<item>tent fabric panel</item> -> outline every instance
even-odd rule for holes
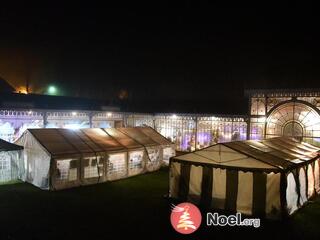
[[[274,142],[269,141],[265,141],[264,144],[279,151],[280,152],[282,152],[292,156],[292,157],[296,157],[295,158],[300,160],[305,158],[306,157],[293,151],[284,147],[283,146],[278,144]]]
[[[173,144],[166,138],[150,127],[143,127],[141,128],[137,128],[140,130],[146,135],[152,139],[152,140],[161,145],[169,145]]]
[[[236,142],[224,143],[224,145],[241,152],[258,160],[271,165],[279,168],[282,169],[293,166],[293,164],[285,160],[269,154],[258,149],[254,148],[249,145],[244,141],[242,142]]]
[[[250,145],[255,146],[270,154],[280,158],[282,158],[289,161],[298,161],[299,159],[295,156],[291,154],[281,151],[278,150],[280,149],[276,149],[269,146],[271,145],[266,144],[266,141],[263,140],[260,142],[252,140],[248,140],[248,143],[249,141]]]
[[[172,162],[170,163],[169,180],[169,191],[170,197],[174,198],[178,198],[179,187],[179,183],[181,172],[181,164],[177,162]]]
[[[97,146],[103,150],[107,151],[114,150],[124,150],[125,148],[118,142],[101,129],[97,128],[94,128],[90,129],[82,129],[81,131]]]
[[[212,180],[213,178],[212,189],[212,201],[211,206],[216,209],[224,209],[225,205],[226,193],[226,170],[214,168],[212,170],[212,176],[213,174]]]
[[[306,169],[307,175],[307,195],[308,199],[312,197],[315,193],[315,188],[314,171],[313,169],[314,163],[312,163],[307,165],[307,171]]]
[[[23,176],[20,176],[22,180],[30,183],[42,189],[49,189],[49,176],[51,157],[49,153],[44,149],[29,131],[26,131],[16,142],[20,145],[24,146],[24,168],[25,170]]]
[[[162,164],[163,154],[163,150],[162,148],[158,146],[153,146],[155,147],[145,147],[146,151],[146,167],[148,172],[159,170]]]
[[[307,152],[297,148],[295,145],[290,144],[290,142],[285,142],[280,139],[276,138],[270,143],[272,144],[280,149],[280,151],[283,151],[293,155],[294,156],[295,156],[301,160],[302,160],[306,161],[311,159],[317,155],[318,154],[314,151],[315,152]]]
[[[276,141],[282,142],[284,145],[289,146],[289,145],[293,147],[293,149],[299,153],[308,156],[312,155],[311,156],[310,158],[312,158],[316,155],[313,155],[319,151],[320,151],[320,148],[314,147],[316,146],[307,145],[303,144],[298,141],[291,138],[277,138]]]
[[[212,196],[213,175],[213,173],[212,168],[207,166],[203,166],[202,169],[202,173],[201,192],[201,200],[200,205],[205,206],[203,207],[208,208],[211,206]]]
[[[315,161],[314,169],[315,183],[315,190],[318,195],[320,192],[320,170],[319,166],[320,168],[319,162],[320,160],[316,160],[318,161]]]
[[[189,164],[182,163],[180,171],[181,171],[179,182],[179,187],[178,198],[182,200],[186,201],[188,196],[189,190],[190,172],[191,165]]]
[[[237,202],[238,188],[239,176],[239,172],[234,170],[227,170],[226,173],[226,193],[225,206],[225,210],[232,212],[235,212],[237,209]]]
[[[270,173],[266,175],[266,185],[265,193],[266,191],[265,202],[265,214],[267,218],[274,219],[279,219],[281,215],[281,211],[280,192],[280,181],[281,175],[280,173],[274,174],[276,173]]]
[[[239,170],[238,175],[238,190],[236,204],[236,208],[237,212],[239,212],[250,215],[252,214],[252,208],[253,198],[256,197],[252,194],[254,185],[253,180],[253,175],[250,171],[245,173]]]
[[[121,153],[108,154],[107,175],[107,180],[111,181],[120,179],[125,178],[128,176],[128,167],[127,169],[128,163],[128,156],[127,152],[119,152]]]
[[[85,131],[82,131],[78,130],[80,131],[75,131],[75,135],[76,133],[80,139],[91,149],[95,152],[101,152],[105,150],[101,147],[100,147],[98,143],[93,142],[90,138],[86,133]]]
[[[134,150],[128,152],[128,176],[132,176],[136,175],[141,174],[146,171],[146,155],[145,150]]]
[[[133,139],[121,132],[117,129],[113,128],[106,128],[104,129],[103,129],[106,133],[112,137],[118,142],[122,145],[127,148],[136,148],[143,147],[142,145],[137,142]]]
[[[252,214],[258,216],[265,217],[266,199],[266,191],[267,179],[267,175],[264,173],[253,173],[253,195],[252,210]]]
[[[118,128],[117,130],[121,132],[129,137],[133,139],[140,144],[144,146],[152,146],[159,145],[158,143],[154,141],[149,137],[143,133],[143,132],[138,129],[140,128]]]
[[[262,162],[257,161],[256,159],[252,158],[248,157],[250,158],[235,161],[229,162],[227,162],[223,164],[220,165],[225,166],[231,166],[238,167],[240,171],[242,167],[243,168],[247,168],[249,171],[255,169],[267,169],[271,171],[273,171],[271,170],[277,171],[278,169]]]
[[[307,200],[307,182],[306,173],[304,167],[301,167],[299,170],[299,181],[300,191],[300,195],[299,204],[302,206]]]
[[[53,155],[60,154],[66,154],[79,153],[70,143],[66,142],[62,135],[57,132],[56,129],[29,129],[30,132],[40,143],[42,145]]]
[[[280,138],[276,138],[273,142],[275,144],[277,144],[282,148],[286,149],[290,151],[297,156],[302,160],[310,160],[317,156],[318,155],[317,151],[306,151],[305,149],[299,148],[295,142],[291,142],[287,140],[285,142],[284,140]]]
[[[250,157],[245,157],[247,158],[226,162],[220,162],[220,163],[213,160],[207,158],[202,155],[199,155],[198,152],[193,152],[195,153],[191,153],[178,156],[174,157],[174,159],[177,159],[186,161],[202,163],[207,164],[214,164],[224,166],[231,166],[239,168],[245,168],[252,169],[256,168],[257,169],[262,168],[260,169],[278,170],[277,168],[265,163],[259,161],[255,159]]]
[[[67,188],[75,187],[80,186],[82,185],[81,172],[81,158],[72,158],[66,157],[68,158],[60,159],[52,159],[52,164],[50,177],[51,179],[51,186],[52,190],[59,190]]]
[[[213,160],[216,162],[221,163],[229,161],[234,161],[232,160],[245,158],[248,156],[244,154],[242,154],[236,151],[221,144],[216,144],[216,145],[197,151],[197,154]]]
[[[201,166],[197,166],[191,165],[190,172],[189,190],[188,197],[188,201],[194,202],[199,204],[200,202],[201,193],[202,189],[202,174],[203,170]]]
[[[23,156],[22,150],[11,150],[9,151],[0,151],[0,166],[1,164],[0,173],[0,183],[19,179],[22,174],[24,173]]]
[[[24,165],[24,155],[23,150],[15,150],[13,151],[9,151],[5,152],[9,155],[10,159],[11,175],[11,180],[15,180],[20,179],[23,175],[25,170]]]
[[[290,215],[298,209],[298,203],[299,197],[297,191],[297,183],[295,179],[294,175],[291,171],[287,176],[287,186],[286,193],[287,211],[289,215]]]
[[[174,159],[176,159],[186,161],[195,162],[211,164],[212,163],[219,164],[213,160],[210,160],[206,158],[201,156],[194,153],[187,153],[189,154],[185,154],[178,156],[174,157]]]
[[[57,129],[58,133],[62,135],[64,139],[64,142],[68,143],[73,146],[73,147],[77,152],[84,153],[94,153],[94,151],[76,134],[74,130],[66,129]]]

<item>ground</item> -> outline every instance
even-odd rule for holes
[[[261,228],[255,229],[251,227],[202,227],[195,233],[187,236],[176,234],[169,223],[170,207],[170,201],[164,197],[168,189],[168,172],[166,168],[157,172],[134,177],[123,180],[53,192],[44,191],[26,183],[13,183],[0,186],[0,239],[114,239],[120,239],[126,237],[134,239],[215,239],[235,236],[240,239],[247,238],[259,238],[263,237],[274,238],[278,237],[296,239],[320,239],[320,197],[300,210],[287,221],[263,221]]]

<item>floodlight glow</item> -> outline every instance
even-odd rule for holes
[[[49,86],[48,89],[48,93],[51,95],[55,95],[57,92],[57,90],[55,86]]]
[[[72,112],[72,115],[75,116],[77,115],[77,112]]]
[[[109,111],[107,114],[107,117],[111,117],[112,115],[111,111],[110,113]]]
[[[176,113],[175,115],[174,113],[172,116],[173,119],[176,119],[177,117]]]
[[[67,124],[63,127],[65,128],[73,130],[76,130],[81,128],[81,125],[79,124]]]

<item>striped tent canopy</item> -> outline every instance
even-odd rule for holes
[[[183,201],[191,201],[207,208],[222,209],[227,211],[236,212],[270,218],[280,218],[291,214],[304,204],[310,198],[320,192],[319,165],[319,153],[320,149],[305,142],[301,142],[292,138],[283,137],[263,140],[234,141],[236,142],[221,143],[190,153],[170,158],[170,196]]]

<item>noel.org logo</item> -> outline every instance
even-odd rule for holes
[[[174,229],[178,232],[182,234],[190,234],[196,231],[200,226],[202,218],[201,213],[197,207],[193,204],[186,202],[185,202],[177,205],[177,206],[173,205],[171,215],[170,217],[171,223]]]

